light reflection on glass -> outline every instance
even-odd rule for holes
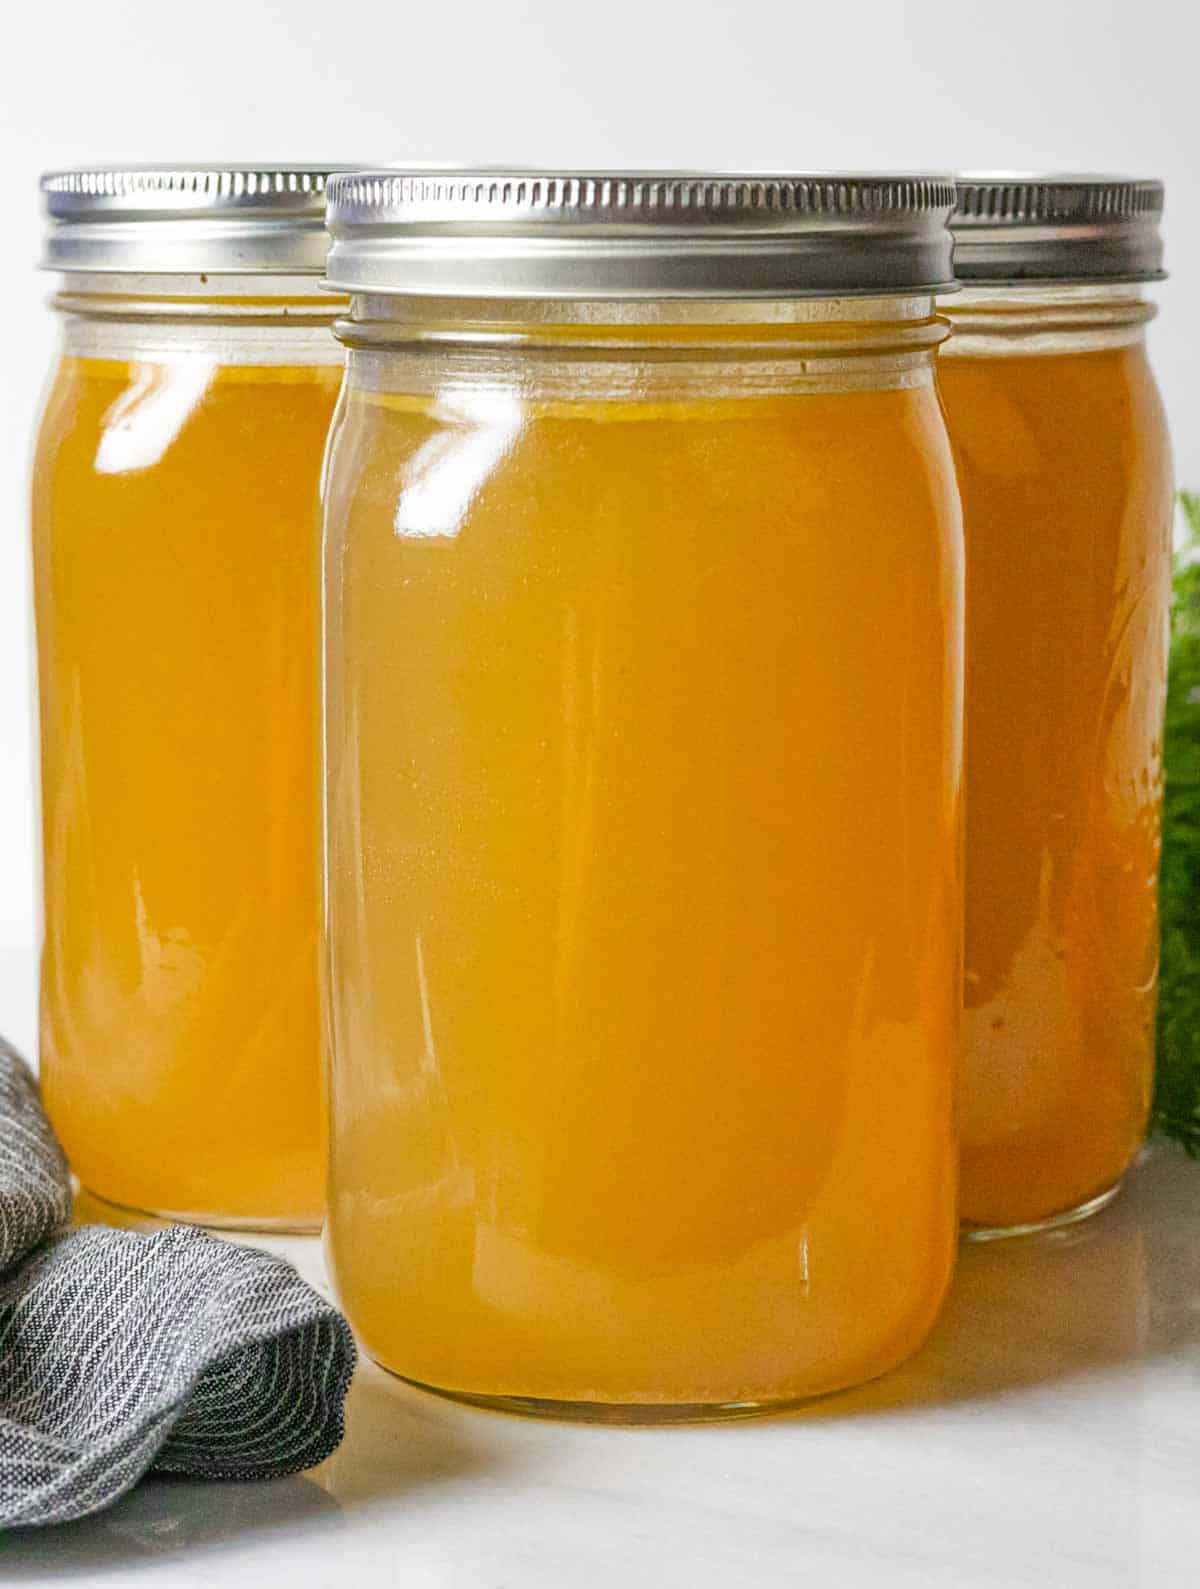
[[[96,472],[103,475],[119,474],[148,468],[160,462],[205,394],[217,368],[215,361],[204,356],[163,364],[139,365],[130,383],[105,414],[95,460]]]
[[[452,426],[437,433],[416,450],[406,462],[401,477],[401,492],[393,524],[397,536],[421,538],[456,537],[473,498],[511,447],[520,430],[523,416],[521,404],[515,396],[501,393],[484,393],[456,399]]]

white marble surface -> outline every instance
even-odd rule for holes
[[[352,1387],[342,1450],[312,1474],[263,1486],[151,1481],[108,1512],[68,1528],[0,1537],[0,1579],[4,1584],[218,1586],[222,1589],[401,1586],[405,1589],[743,1589],[806,1585],[877,1589],[1185,1589],[1200,1583],[1200,1166],[1165,1147],[1150,1152],[1118,1202],[1087,1225],[1049,1237],[965,1249],[953,1297],[931,1341],[907,1366],[873,1385],[780,1417],[658,1431],[557,1425],[474,1411],[411,1390],[366,1364]],[[317,1242],[278,1242],[320,1286],[325,1284]],[[0,988],[0,1026],[19,1003]]]

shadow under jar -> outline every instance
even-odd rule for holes
[[[44,920],[41,966],[41,1077],[49,1111],[77,1176],[93,1194],[125,1206],[212,1224],[306,1228],[321,1221],[324,1180],[318,1026],[319,792],[318,757],[319,469],[343,355],[328,327],[339,306],[320,290],[326,244],[322,169],[148,169],[55,173],[42,183],[51,221],[45,265],[61,274],[62,351],[43,410],[33,476],[33,552],[39,673]]]
[[[370,175],[330,184],[331,283],[353,294],[347,374],[332,432],[325,487],[327,946],[332,1046],[329,1247],[338,1293],[369,1353],[401,1376],[459,1397],[533,1412],[621,1420],[709,1417],[766,1408],[873,1377],[905,1358],[928,1331],[949,1281],[957,1224],[952,1116],[959,1011],[962,556],[957,490],[933,374],[933,289],[948,278],[949,182],[936,179],[503,176]]]
[[[1145,352],[1145,325],[1152,314],[1138,283],[1160,277],[1162,185],[1119,178],[963,178],[956,213],[956,268],[966,290],[944,305],[954,330],[939,354],[939,378],[961,481],[967,549],[967,833],[962,1208],[967,1229],[987,1236],[1071,1221],[1092,1212],[1113,1196],[1143,1137],[1150,1102],[1158,945],[1157,893],[1172,492],[1170,449],[1162,406]]]

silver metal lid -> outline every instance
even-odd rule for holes
[[[626,173],[410,170],[368,172],[330,178],[327,219],[332,241],[326,274],[328,285],[345,292],[447,297],[601,299],[796,298],[946,290],[953,286],[948,218],[955,194],[953,180],[944,175]]]
[[[960,176],[952,224],[955,240],[955,271],[962,283],[1043,283],[1149,281],[1163,279],[1161,221],[1164,193],[1162,182],[1106,175],[971,173]]]
[[[148,166],[79,169],[47,173],[40,182],[49,221],[42,266],[55,271],[157,274],[321,274],[329,241],[324,229],[325,180],[339,166],[280,165]]]

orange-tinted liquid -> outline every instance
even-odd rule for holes
[[[950,459],[936,398],[928,384],[911,390],[808,392],[762,400],[540,403],[493,391],[433,405],[350,387],[335,430],[326,518],[328,800],[333,1053],[330,1244],[339,1295],[371,1354],[402,1375],[460,1393],[571,1403],[703,1405],[786,1400],[873,1376],[905,1357],[929,1328],[950,1274],[956,1219],[952,1110],[959,976],[960,534]]]
[[[1156,900],[1171,492],[1169,451],[1161,407],[1143,348],[1134,347],[1070,355],[942,358],[939,378],[959,461],[968,554],[966,1057],[962,1116],[962,1214],[971,1225],[1006,1226],[1042,1220],[1086,1202],[1117,1183],[1141,1140],[1150,1098],[1157,947]]]
[[[129,364],[67,356],[52,388],[39,440],[34,487],[34,558],[40,689],[45,931],[41,978],[42,1078],[49,1110],[76,1172],[89,1189],[120,1204],[205,1218],[305,1224],[320,1219],[323,1199],[316,957],[318,898],[315,698],[317,491],[323,439],[336,394],[337,368],[223,367],[201,356]]]

